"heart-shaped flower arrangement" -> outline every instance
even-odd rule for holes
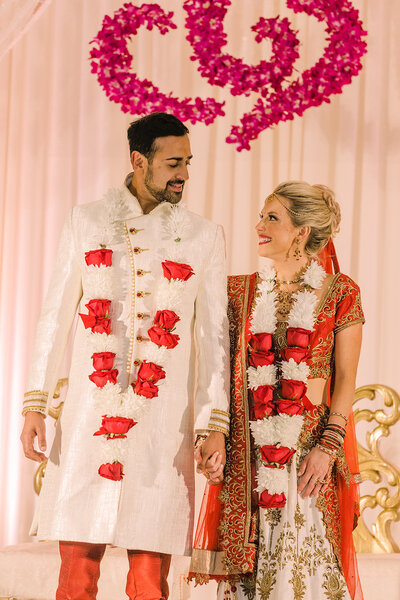
[[[211,84],[230,89],[232,95],[259,93],[260,97],[251,111],[243,115],[240,125],[234,125],[225,141],[236,145],[237,150],[250,149],[250,142],[258,137],[259,133],[281,121],[293,119],[296,114],[301,116],[308,108],[330,101],[328,96],[341,92],[344,85],[349,84],[362,68],[361,57],[366,53],[365,33],[357,11],[349,0],[286,0],[287,7],[298,13],[304,12],[326,23],[327,42],[322,56],[312,68],[306,70],[292,82],[286,80],[292,75],[295,61],[299,56],[298,50],[299,42],[287,18],[260,18],[252,28],[257,43],[268,38],[272,41],[272,61],[263,60],[257,65],[251,66],[221,50],[227,42],[223,22],[231,0],[184,0],[183,7],[187,13],[185,24],[193,53],[190,59],[199,63],[198,71]],[[167,13],[157,4],[135,5],[126,2],[113,16],[104,18],[102,28],[92,42],[94,45],[90,53],[92,69],[109,99],[120,104],[124,112],[141,115],[156,111],[171,112],[184,121],[211,123],[220,115],[224,115],[223,105],[212,98],[178,98],[162,92],[149,80],[141,80],[130,69],[133,58],[127,47],[128,40],[144,25],[149,30],[156,26],[162,35],[175,28],[172,11]]]

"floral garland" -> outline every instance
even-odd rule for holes
[[[180,318],[174,310],[179,302],[186,282],[195,273],[188,264],[165,260],[162,264],[164,278],[159,284],[158,301],[165,308],[156,312],[152,327],[148,329],[149,340],[155,344],[149,349],[147,359],[134,362],[138,369],[136,381],[123,390],[118,382],[118,369],[114,368],[117,346],[117,340],[112,331],[112,301],[107,298],[94,298],[85,304],[88,314],[79,313],[85,328],[90,331],[89,340],[93,349],[92,359],[94,371],[89,375],[89,379],[96,387],[94,394],[95,401],[103,414],[100,427],[93,435],[102,437],[103,443],[103,461],[98,470],[100,476],[118,482],[124,477],[123,466],[128,432],[136,425],[149,407],[148,401],[158,396],[160,382],[166,378],[166,371],[159,363],[163,364],[166,358],[165,351],[175,348],[179,342],[179,336],[173,332]],[[112,294],[112,260],[113,250],[101,243],[99,248],[85,252],[88,281],[87,290]],[[181,207],[172,207],[171,215],[166,227],[175,242],[181,241],[185,224],[184,216]],[[118,206],[118,198],[116,203],[109,202],[109,217]],[[114,233],[108,238],[113,239]]]
[[[240,125],[234,125],[225,141],[236,145],[237,150],[250,149],[250,143],[264,130],[282,121],[292,120],[296,114],[300,116],[309,108],[329,101],[329,95],[341,93],[343,86],[350,83],[362,68],[361,58],[366,52],[365,33],[358,12],[349,0],[286,0],[287,7],[298,13],[302,12],[326,22],[327,43],[323,54],[313,67],[304,71],[298,78],[289,83],[287,79],[293,74],[295,61],[299,56],[299,41],[287,18],[260,18],[252,28],[257,44],[266,39],[271,39],[273,57],[270,62],[263,60],[257,65],[248,65],[241,59],[222,52],[228,41],[222,23],[232,0],[184,0],[183,7],[187,14],[185,25],[188,31],[187,38],[192,47],[191,60],[197,61],[200,74],[211,84],[230,89],[232,95],[256,93],[260,95],[251,111],[243,115]],[[162,35],[177,27],[172,20],[173,12],[166,13],[158,4],[145,4],[138,6],[126,2],[112,17],[106,15],[101,29],[92,41],[94,45],[90,53],[92,70],[110,100],[121,104],[122,111],[140,115],[155,111],[171,112],[184,121],[212,123],[218,115],[224,116],[223,103],[218,103],[212,98],[178,99],[162,92],[148,80],[141,80],[131,71],[132,57],[127,48],[127,39],[136,33],[142,24],[150,30],[156,26]]]
[[[320,288],[325,277],[325,271],[316,261],[312,261],[304,274],[302,279],[305,289],[293,294],[294,303],[288,317],[287,346],[281,352],[282,362],[275,364],[275,354],[271,349],[277,322],[277,293],[274,289],[276,282],[276,272],[272,267],[261,274],[262,280],[257,288],[255,305],[250,318],[250,336],[248,354],[249,365],[248,372],[248,387],[252,394],[254,404],[253,411],[254,419],[250,425],[255,444],[258,449],[259,464],[257,475],[259,498],[259,506],[263,508],[282,507],[286,504],[288,481],[286,468],[296,451],[297,443],[303,424],[303,413],[309,403],[306,397],[309,368],[306,361],[310,353],[308,348],[310,336],[314,326],[314,313],[318,300],[313,290]],[[274,393],[279,383],[278,398],[274,401]],[[282,377],[278,378],[278,371]]]

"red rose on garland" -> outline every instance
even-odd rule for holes
[[[152,342],[160,346],[164,346],[169,349],[175,348],[178,343],[180,339],[178,335],[166,332],[165,330],[159,327],[153,326],[148,330],[148,334]]]
[[[272,333],[259,333],[251,335],[249,342],[249,345],[254,352],[266,352],[270,350],[272,346]]]
[[[92,435],[96,436],[101,435],[106,435],[108,439],[123,438],[127,438],[126,434],[133,426],[137,424],[134,420],[130,418],[120,417],[111,417],[104,415],[102,419],[102,423],[101,428]]]
[[[287,346],[294,346],[303,348],[307,348],[309,344],[310,334],[311,336],[311,331],[301,328],[289,327],[286,334],[287,342]]]
[[[85,305],[88,309],[90,315],[101,317],[108,317],[109,309],[111,301],[107,299],[92,299]]]
[[[272,416],[276,414],[275,404],[271,402],[266,402],[268,403],[258,403],[254,405],[253,410],[253,415],[255,420],[257,420],[264,419],[266,415],[267,416]]]
[[[281,379],[281,394],[283,398],[293,400],[300,400],[306,392],[307,388],[306,384],[300,381],[293,380],[289,380]]]
[[[258,504],[260,507],[265,509],[272,508],[280,508],[286,505],[286,497],[284,493],[278,494],[269,494],[266,490],[260,494]]]
[[[109,352],[101,352],[95,353],[91,357],[93,361],[93,366],[95,370],[109,370],[113,368],[114,359],[115,357],[115,353]]]
[[[265,445],[260,448],[261,456],[262,460],[268,463],[279,463],[280,465],[284,465],[288,462],[295,452],[295,450],[287,447],[282,446],[278,447],[274,445]]]
[[[89,375],[89,379],[98,387],[103,387],[109,382],[115,384],[117,383],[118,369],[113,369],[108,371],[95,371]]]
[[[283,398],[276,400],[276,409],[278,414],[300,415],[304,412],[305,408],[302,402]]]
[[[168,310],[157,311],[154,320],[154,325],[169,331],[173,329],[178,321],[180,321],[180,318],[174,311]]]
[[[287,347],[281,350],[281,355],[284,360],[289,361],[292,357],[296,363],[301,363],[299,362],[304,361],[310,356],[310,352],[308,349],[296,347]]]
[[[135,393],[150,399],[158,396],[159,391],[157,386],[151,381],[147,380],[143,380],[138,377],[135,384],[134,389]]]
[[[263,366],[272,364],[274,362],[275,358],[274,352],[257,352],[249,351],[249,361],[250,365],[256,368],[259,366]]]
[[[92,332],[97,333],[106,333],[107,335],[111,333],[111,319],[102,317],[98,317],[91,315],[87,315],[79,313],[85,328],[91,328]]]
[[[98,470],[99,475],[103,477],[111,480],[118,481],[122,480],[124,474],[122,470],[123,466],[120,462],[117,461],[112,463],[106,463],[101,465]]]
[[[85,305],[90,313],[86,315],[86,314],[79,313],[85,328],[91,328],[94,333],[103,333],[110,334],[111,330],[111,322],[108,317],[111,301],[106,299],[92,299]]]
[[[255,419],[263,419],[266,415],[271,416],[276,413],[275,408],[273,401],[273,392],[274,388],[273,386],[265,385],[252,390],[254,402],[254,406],[253,411]]]
[[[138,373],[138,378],[145,380],[151,381],[156,384],[160,379],[165,379],[166,374],[162,367],[156,364],[151,362],[143,361],[140,366]]]
[[[85,252],[85,260],[87,265],[93,265],[97,266],[104,265],[108,267],[112,266],[112,255],[113,251],[111,249],[101,248],[96,250]]]
[[[179,280],[186,281],[194,274],[194,272],[191,266],[183,263],[179,263],[167,260],[162,263],[163,273],[168,280],[175,279]]]

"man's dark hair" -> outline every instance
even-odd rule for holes
[[[182,136],[189,133],[188,129],[176,116],[169,114],[160,112],[156,112],[150,114],[131,123],[127,132],[130,150],[131,153],[136,150],[145,156],[151,162],[156,150],[155,140],[160,137],[175,136]]]

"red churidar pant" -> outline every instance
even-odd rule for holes
[[[56,595],[56,600],[95,600],[97,592],[97,584],[100,574],[100,562],[104,554],[106,546],[105,544],[98,544],[67,542],[60,541],[59,546],[61,558],[61,564],[58,589]],[[130,600],[166,600],[169,595],[167,580],[171,559],[171,555],[153,552],[144,552],[133,550],[128,550],[129,570],[127,580],[126,592]]]

